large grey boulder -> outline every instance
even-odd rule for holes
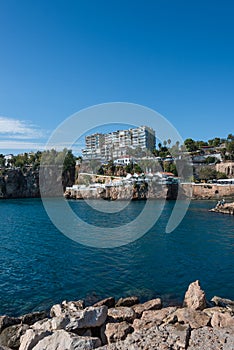
[[[182,324],[189,324],[192,330],[193,329],[194,329],[202,327],[207,326],[210,322],[211,317],[209,316],[205,313],[199,310],[195,310],[187,308],[180,308],[182,309],[178,309],[168,317],[165,321],[165,323],[173,323],[178,322]]]
[[[100,307],[87,307],[87,308],[83,310],[77,311],[75,315],[69,318],[69,321],[65,327],[66,331],[74,331],[78,329],[89,328],[99,327],[103,325],[105,323],[107,316],[108,310],[107,306],[102,306]]]
[[[135,313],[137,318],[140,318],[142,315],[144,311],[154,310],[158,310],[162,308],[162,302],[160,298],[156,298],[148,301],[142,304],[135,305],[134,304],[133,309]]]
[[[205,349],[210,350],[233,350],[234,338],[234,332],[227,329],[205,327],[197,329],[193,330],[192,330],[189,342],[188,350],[201,350]]]
[[[13,325],[21,323],[20,318],[11,317],[6,315],[2,316],[0,316],[0,333],[6,328]]]
[[[13,350],[5,346],[1,346],[0,344],[0,350]]]
[[[108,323],[106,326],[106,328],[105,333],[108,344],[117,342],[118,341],[126,339],[127,335],[133,332],[134,330],[132,326],[133,325],[131,325],[124,321],[125,322],[117,323]]]
[[[227,308],[229,311],[234,312],[234,301],[229,299],[222,298],[217,296],[214,296],[211,300],[214,304],[218,306]]]
[[[62,317],[55,317],[48,321],[51,321],[47,323],[48,328],[49,326],[50,328],[50,325],[52,330],[56,330],[65,329],[67,325],[68,325],[70,321],[70,317],[69,316],[66,316]],[[46,326],[45,324],[44,326]]]
[[[211,322],[212,327],[228,327],[233,328],[233,334],[234,332],[234,317],[233,317],[228,313],[223,313],[215,312],[212,317]]]
[[[148,329],[143,329],[128,335],[124,341],[120,341],[112,344],[106,345],[99,350],[135,350],[139,349],[146,350],[182,350],[187,348],[189,336],[190,329],[188,325],[182,325],[178,324],[176,325],[163,325],[159,327],[155,326]],[[202,350],[207,348],[203,348]]]
[[[203,312],[210,316],[211,318],[215,312],[222,313],[227,313],[231,315],[231,311],[228,308],[219,306],[215,306],[213,307],[207,308],[203,310]]]
[[[30,327],[28,325],[18,324],[16,325],[10,326],[6,328],[1,332],[0,337],[0,344],[3,346],[7,346],[10,348],[14,349],[18,349],[20,345],[20,339],[23,334],[25,334],[26,330]]]
[[[50,319],[46,318],[42,320],[40,320],[34,323],[31,327],[32,329],[36,330],[47,331],[51,332],[53,330],[52,323],[52,321],[56,318]]]
[[[84,309],[84,305],[85,305],[83,300],[80,300],[76,301],[69,301],[71,302],[64,301],[60,304],[57,304],[53,305],[50,311],[50,316],[53,317],[58,317],[66,315],[64,314],[72,315],[76,313],[76,312]]]
[[[185,295],[183,306],[186,307],[196,310],[202,310],[206,308],[207,302],[206,304],[206,299],[205,292],[201,289],[199,281],[197,280],[189,285],[188,289]]]
[[[133,306],[134,305],[139,304],[139,298],[136,296],[129,296],[131,297],[120,298],[117,302],[115,306],[118,307],[122,306],[129,307]]]
[[[108,309],[108,322],[113,323],[117,322],[121,322],[125,321],[131,323],[134,321],[135,317],[135,313],[133,309],[129,307],[115,307],[117,308],[112,308]]]
[[[46,311],[38,311],[40,312],[35,312],[27,314],[24,315],[20,317],[21,322],[25,324],[32,325],[36,322],[44,319],[47,318],[48,314]]]
[[[99,338],[93,337],[83,337],[67,332],[63,330],[60,330],[56,331],[51,335],[45,338],[40,341],[34,346],[32,350],[90,350],[95,349],[101,346],[101,342]]]
[[[115,299],[114,297],[110,297],[99,301],[93,305],[93,307],[108,306],[106,307],[110,308],[115,306]]]
[[[169,315],[173,314],[177,309],[177,307],[169,307],[159,310],[154,310],[144,311],[142,315],[141,319],[135,319],[133,323],[134,330],[137,331],[141,329],[142,328],[149,329],[149,328],[157,325],[158,326],[165,322]]]
[[[20,345],[19,350],[32,350],[35,345],[41,340],[45,337],[46,337],[52,334],[50,333],[52,332],[40,330],[28,329],[24,335],[20,337]]]

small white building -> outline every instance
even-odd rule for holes
[[[114,160],[114,164],[117,165],[125,165],[125,166],[130,164],[133,163],[135,164],[135,160],[134,158],[126,157],[121,157],[119,158]]]
[[[4,156],[5,161],[5,165],[8,166],[11,162],[11,161],[13,158],[13,154],[8,154]]]

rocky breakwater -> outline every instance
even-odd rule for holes
[[[150,350],[182,350],[186,349],[191,350],[233,350],[234,338],[234,301],[215,297],[208,303],[204,291],[200,288],[199,281],[191,283],[185,295],[183,306],[175,306],[163,307],[160,297],[141,304],[137,297],[122,298],[117,302],[111,297],[101,301],[92,306],[86,307],[83,301],[65,302],[55,305],[50,310],[49,315],[45,312],[39,312],[26,315],[17,318],[6,316],[0,317],[0,350],[88,350],[92,349],[113,350],[135,350],[139,349]]]
[[[234,202],[232,203],[228,203],[221,205],[217,204],[216,207],[210,210],[212,212],[222,213],[225,214],[234,215]]]

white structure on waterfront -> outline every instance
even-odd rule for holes
[[[86,136],[86,148],[82,152],[84,158],[89,159],[103,159],[107,160],[119,158],[123,157],[128,155],[128,148],[134,149],[141,148],[139,149],[152,151],[155,147],[155,132],[152,128],[145,126],[140,126],[140,127],[128,129],[129,130],[120,130],[105,134],[100,133],[96,133],[91,135]]]

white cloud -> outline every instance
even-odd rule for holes
[[[0,116],[0,153],[2,153],[1,150],[3,150],[8,153],[14,153],[18,151],[33,151],[54,148],[59,151],[65,148],[71,148],[76,154],[81,154],[81,149],[84,148],[84,140],[78,140],[72,145],[68,142],[62,142],[55,144],[50,144],[46,146],[47,138],[49,135],[48,131],[43,130],[29,122],[24,121],[16,119]]]
[[[27,142],[21,141],[3,140],[5,141],[0,140],[0,150],[33,150],[42,150],[45,148],[45,144],[41,143]]]
[[[41,129],[31,123],[32,122],[23,121],[16,119],[9,118],[1,116],[0,117],[0,137],[6,138],[17,139],[37,139],[42,137],[43,133]]]

